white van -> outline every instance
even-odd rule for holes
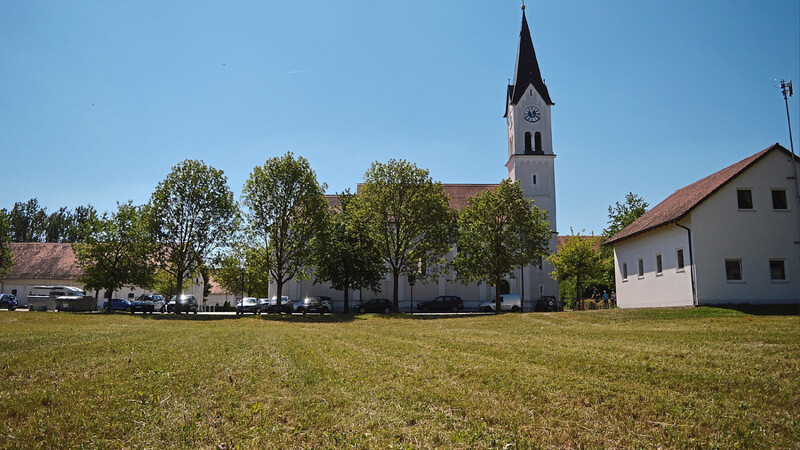
[[[500,311],[507,311],[516,312],[521,311],[521,299],[519,294],[502,294],[500,297]],[[494,312],[496,304],[495,300],[491,300],[480,304],[478,310],[482,312]]]

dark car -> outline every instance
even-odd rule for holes
[[[465,309],[464,308],[463,300],[457,296],[439,296],[432,300],[419,303],[416,308],[421,312],[454,312]]]
[[[557,298],[553,296],[541,296],[536,302],[534,306],[534,312],[548,312],[563,311],[563,306]]]
[[[322,314],[330,312],[330,299],[327,297],[322,297],[317,296],[313,297],[308,297],[298,306],[296,311],[303,314],[310,313],[318,313]]]
[[[178,296],[173,296],[169,303],[167,305],[167,312],[173,313],[177,311],[197,314],[198,310],[198,304],[196,299],[194,295],[188,294],[190,295],[181,295],[178,299]]]
[[[2,294],[0,297],[0,308],[7,308],[10,312],[16,309],[18,305],[15,295],[11,294]]]
[[[273,296],[266,304],[262,303],[261,305],[262,311],[263,311],[269,314],[272,313],[281,313],[292,314],[293,310],[293,302],[286,296],[281,296],[281,303],[279,309],[277,302],[277,297]]]
[[[154,311],[157,311],[162,313],[166,312],[166,304],[165,300],[163,296],[158,294],[142,294],[135,299],[138,301],[148,301],[153,302]]]
[[[150,313],[152,314],[154,310],[154,304],[151,300],[143,299],[120,299],[116,298],[111,300],[111,309],[113,310],[124,311],[132,313],[137,312]],[[103,309],[108,309],[108,300],[106,300],[103,305]]]
[[[236,314],[239,315],[246,313],[258,314],[261,313],[258,299],[254,297],[245,297],[236,304]]]
[[[355,310],[356,313],[363,313],[367,312],[376,313],[388,313],[392,312],[393,308],[391,300],[380,298],[375,298],[377,299],[372,299],[356,307]]]

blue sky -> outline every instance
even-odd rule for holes
[[[401,157],[429,170],[434,179],[447,183],[496,183],[506,176],[506,126],[503,114],[507,80],[512,77],[521,18],[520,1],[409,0],[398,2],[348,0],[288,2],[258,1],[0,1],[0,159],[5,177],[0,192],[0,209],[35,196],[50,212],[61,206],[94,205],[99,211],[114,210],[116,202],[146,203],[156,184],[181,160],[194,157],[224,171],[237,198],[252,168],[288,151],[306,157],[330,193],[356,186],[371,163]],[[773,79],[784,78],[800,83],[800,2],[787,0],[669,1],[528,1],[527,14],[542,73],[556,106],[552,106],[559,231],[601,232],[607,222],[607,207],[633,191],[653,206],[677,189],[777,142],[789,147],[784,102]],[[797,96],[790,100],[795,139],[800,138]]]

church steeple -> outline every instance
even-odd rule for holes
[[[547,105],[554,105],[549,95],[547,88],[542,79],[525,14],[525,10],[523,5],[522,27],[521,29],[515,68],[514,83],[508,87],[508,103],[513,105],[517,103],[524,94],[528,86],[532,84]]]

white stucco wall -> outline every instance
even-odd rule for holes
[[[639,236],[620,242],[614,246],[615,270],[617,305],[622,308],[661,307],[692,306],[693,302],[687,232],[677,226],[670,224]],[[683,249],[685,269],[677,269],[677,249]],[[656,271],[656,254],[662,255],[662,271],[659,275]],[[638,277],[638,259],[642,259],[644,266],[644,276]],[[628,274],[627,279],[623,279],[622,274],[623,263],[627,263]]]
[[[788,177],[792,176],[789,158],[779,151],[773,151],[710,197],[693,211],[692,216],[695,258],[697,265],[697,287],[700,304],[739,303],[763,304],[792,303],[800,302],[800,252],[797,205],[794,190]],[[743,281],[730,281],[726,280],[725,259],[741,259]],[[787,280],[783,281],[771,281],[769,263],[770,259],[784,260]],[[738,210],[737,189],[751,189],[754,206],[752,210]],[[788,210],[773,210],[771,189],[786,189]]]

